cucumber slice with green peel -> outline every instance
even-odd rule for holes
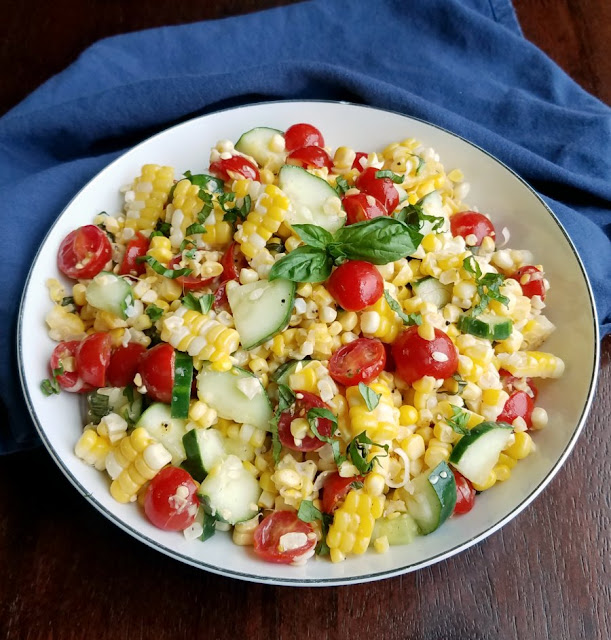
[[[489,422],[484,422],[475,426],[468,434],[463,436],[455,445],[449,457],[449,462],[464,476],[475,484],[484,484],[487,480],[491,471],[497,463],[501,452],[508,446],[513,432],[511,425],[505,423]]]
[[[125,279],[110,272],[102,271],[92,279],[92,280],[87,286],[85,293],[86,300],[91,306],[97,309],[111,313],[122,319],[128,318],[130,308],[133,308],[135,300],[133,293],[132,288]]]
[[[213,428],[209,429],[201,429],[197,428],[189,431],[183,436],[182,441],[186,455],[186,459],[182,465],[192,476],[196,480],[200,482],[204,479],[211,469],[220,461],[227,457],[227,452],[225,448],[225,438],[220,432]]]
[[[241,153],[251,156],[261,167],[266,167],[273,171],[277,170],[284,164],[287,154],[282,146],[282,150],[273,150],[275,136],[281,136],[284,141],[284,133],[276,129],[265,127],[257,127],[246,132],[240,137],[234,148]]]
[[[428,276],[412,283],[412,286],[417,295],[425,302],[429,302],[436,305],[440,309],[451,302],[453,284],[444,285],[437,279],[431,276]]]
[[[452,515],[456,502],[456,485],[453,473],[444,460],[433,469],[413,479],[414,493],[407,498],[406,505],[409,513],[415,521],[424,536],[436,530],[446,519]]]
[[[419,530],[417,523],[409,514],[404,513],[394,518],[383,517],[376,520],[371,538],[372,543],[377,538],[385,536],[387,537],[389,545],[393,546],[398,545],[403,545],[411,543],[418,534]]]
[[[175,355],[174,378],[171,401],[171,418],[177,418],[184,419],[188,418],[193,372],[193,362],[192,357],[187,354],[176,351]]]
[[[334,201],[338,199],[336,191],[323,179],[310,173],[305,169],[292,165],[285,165],[280,169],[278,185],[292,203],[292,209],[287,216],[287,221],[291,224],[312,224],[322,227],[332,234],[345,224],[346,214],[342,207],[339,211],[334,206]]]
[[[216,518],[207,513],[204,508],[200,506],[196,515],[194,522],[183,532],[187,540],[191,540],[198,539],[202,541],[205,541],[214,535],[216,531]]]
[[[476,317],[468,315],[464,315],[459,318],[458,325],[459,330],[477,337],[495,341],[504,340],[510,337],[512,332],[512,323],[511,319],[505,317],[495,316],[489,313],[483,313]]]
[[[236,329],[240,336],[240,340],[244,349],[248,350],[256,347],[286,328],[290,319],[294,305],[296,283],[283,279],[277,279],[272,281],[262,280],[244,285],[227,288],[227,296],[232,313]]]
[[[198,496],[207,512],[218,520],[234,525],[239,522],[250,520],[259,512],[258,501],[262,491],[256,478],[248,471],[244,467],[241,460],[235,456],[231,455],[215,465],[200,485]]]
[[[170,406],[162,403],[154,403],[145,410],[136,424],[137,428],[143,427],[149,434],[152,437],[163,445],[172,456],[172,465],[177,466],[181,464],[186,457],[182,439],[186,432],[186,420],[172,418]]]
[[[216,411],[219,417],[241,423],[246,423],[263,430],[269,430],[269,423],[273,416],[272,407],[266,392],[258,379],[251,373],[239,368],[235,367],[228,371],[217,371],[205,364],[197,376],[197,383],[198,397]]]

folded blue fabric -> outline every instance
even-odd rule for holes
[[[42,86],[0,120],[0,198],[3,203],[0,243],[3,258],[1,312],[6,327],[0,336],[0,390],[10,418],[11,432],[0,429],[0,453],[31,446],[37,439],[19,387],[14,350],[17,306],[29,265],[47,229],[73,195],[90,178],[117,155],[149,135],[182,120],[228,106],[270,99],[311,98],[354,101],[394,110],[433,122],[470,139],[509,165],[546,197],[581,253],[594,288],[603,334],[611,330],[611,153],[611,110],[570,80],[552,61],[522,37],[510,0],[492,0],[315,0],[261,13],[218,21],[157,29],[102,40],[84,52],[72,66]]]

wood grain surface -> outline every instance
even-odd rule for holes
[[[296,589],[256,585],[226,579],[185,566],[149,549],[108,522],[79,496],[43,449],[0,459],[0,639],[106,639],[283,638],[417,638],[439,640],[518,638],[567,640],[609,638],[610,612],[609,488],[611,481],[608,428],[611,411],[611,339],[603,343],[599,386],[587,425],[567,463],[536,502],[499,532],[468,551],[428,569],[373,584],[321,589]],[[269,0],[196,0],[141,2],[118,0],[32,0],[27,3],[12,3],[1,24],[0,66],[4,71],[0,91],[0,113],[6,111],[42,82],[68,65],[84,48],[101,37],[147,27],[222,17],[290,2]],[[553,57],[577,82],[606,102],[611,102],[611,4],[606,0],[516,0],[515,5],[526,36]]]

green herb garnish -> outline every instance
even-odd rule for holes
[[[412,325],[422,325],[422,317],[420,313],[405,314],[398,302],[393,298],[387,290],[384,290],[384,296],[388,304],[393,311],[397,313],[405,325],[411,326]]]
[[[491,299],[495,300],[506,306],[508,305],[510,299],[500,293],[500,286],[504,283],[505,275],[498,273],[488,273],[482,275],[481,269],[477,261],[474,256],[469,256],[463,260],[463,268],[474,277],[479,298],[479,302],[472,308],[471,313],[472,317],[475,317],[483,312],[487,307]]]
[[[467,427],[470,418],[469,414],[464,411],[459,407],[455,405],[451,405],[453,414],[452,417],[446,420],[447,424],[452,428],[454,432],[463,435],[470,433],[469,429]]]
[[[205,314],[209,312],[214,301],[214,294],[204,294],[199,297],[190,292],[182,298],[181,303],[184,306],[189,309]]]
[[[361,475],[369,473],[373,468],[374,464],[378,463],[378,458],[388,456],[389,446],[376,443],[367,436],[365,431],[363,432],[348,443],[347,452],[348,456]],[[376,446],[384,449],[385,455],[379,454],[375,455],[371,460],[367,460],[370,446]]]
[[[139,263],[145,262],[158,274],[171,279],[175,279],[182,276],[186,276],[192,273],[192,269],[187,268],[175,269],[169,269],[159,262],[152,256],[141,256],[135,259]]]
[[[359,382],[358,387],[360,393],[369,411],[373,411],[378,405],[380,400],[381,394],[375,392],[368,386],[362,382]]]

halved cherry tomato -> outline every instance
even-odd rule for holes
[[[147,394],[154,400],[168,404],[171,402],[174,379],[175,351],[171,344],[161,343],[148,350],[141,356],[137,371],[141,375],[143,383],[147,390]]]
[[[124,387],[133,383],[133,378],[137,372],[140,359],[142,355],[146,352],[146,348],[141,344],[132,342],[124,346],[120,346],[111,354],[109,364],[106,373],[106,379],[109,386],[118,387]]]
[[[390,178],[377,178],[376,175],[379,170],[373,167],[368,167],[356,178],[355,185],[360,191],[373,196],[379,201],[389,214],[393,212],[399,203],[399,193]]]
[[[384,370],[390,372],[394,372],[396,369],[396,364],[393,357],[392,352],[392,345],[387,343],[382,343],[384,348],[386,357],[386,361],[384,366]]]
[[[324,147],[324,139],[321,132],[315,126],[305,123],[298,123],[288,128],[284,135],[286,151],[290,152],[303,147],[312,146]]]
[[[514,391],[519,390],[526,391],[535,403],[538,395],[538,390],[532,379],[528,377],[524,378],[519,378],[512,375],[504,369],[499,369],[499,373],[504,389],[510,394]],[[524,382],[529,386],[530,393],[524,388],[523,384]]]
[[[316,537],[312,525],[299,519],[296,513],[291,511],[275,511],[266,517],[258,526],[254,534],[254,552],[265,561],[282,564],[289,564],[312,553],[316,544]],[[294,543],[285,545],[290,539],[282,538],[287,534],[302,534],[298,538],[299,545],[293,548]]]
[[[197,486],[189,473],[182,469],[170,466],[164,468],[153,478],[146,491],[144,502],[144,511],[151,523],[163,530],[179,531],[187,528],[194,522],[197,514],[199,502],[197,496]]]
[[[224,309],[229,310],[229,305],[227,296],[226,291],[226,287],[229,280],[220,283],[217,289],[214,294],[213,309],[217,311]]]
[[[501,413],[497,418],[497,421],[511,424],[515,419],[519,417],[523,418],[528,428],[532,428],[532,414],[534,407],[534,401],[529,394],[524,391],[519,390],[513,392],[509,397],[505,404]]]
[[[239,155],[235,155],[229,158],[219,160],[210,164],[210,172],[224,180],[224,181],[242,178],[260,181],[260,176],[258,168],[250,161],[244,157]]]
[[[384,368],[386,361],[386,352],[383,344],[378,339],[364,338],[359,338],[343,346],[332,355],[329,362],[329,373],[335,381],[346,386],[354,386],[362,382],[366,384],[375,379]]]
[[[455,479],[457,497],[453,515],[461,515],[467,513],[473,508],[476,494],[471,482],[456,470],[452,469]]]
[[[111,353],[111,339],[109,334],[104,332],[99,332],[90,335],[80,342],[76,350],[76,364],[78,373],[85,383],[89,384],[95,387],[102,387],[106,386],[106,371],[109,364]]]
[[[77,392],[82,393],[91,390],[92,387],[84,382],[80,376],[76,367],[76,352],[81,341],[75,340],[73,341],[62,342],[56,346],[51,356],[49,366],[51,372],[62,367],[65,372],[56,376],[56,379],[62,389],[69,392]]]
[[[99,273],[110,259],[112,254],[111,244],[105,232],[95,225],[85,225],[69,233],[62,242],[58,251],[57,262],[59,270],[70,278],[90,279]]]
[[[460,236],[466,239],[471,235],[475,236],[476,242],[470,246],[479,246],[485,237],[490,237],[495,238],[495,230],[491,221],[481,213],[473,211],[462,211],[453,215],[450,219],[450,223],[451,231],[453,236]]]
[[[338,506],[340,501],[344,499],[354,482],[363,482],[363,476],[348,477],[346,478],[340,476],[339,472],[333,472],[325,479],[322,491],[321,509],[323,513],[332,514]]]
[[[438,328],[434,330],[435,336],[433,340],[426,340],[418,335],[418,326],[411,326],[400,334],[392,345],[392,352],[396,363],[397,373],[404,381],[410,384],[424,376],[431,376],[437,379],[445,379],[450,377],[456,372],[458,365],[458,353],[450,338]]]
[[[317,146],[306,146],[292,151],[287,158],[285,163],[298,166],[308,169],[313,169],[326,167],[331,170],[333,163],[328,153],[323,149]]]
[[[177,283],[181,285],[184,290],[198,290],[210,284],[214,279],[214,277],[207,278],[203,278],[196,276],[188,275],[186,276],[180,276],[175,279]],[[168,268],[172,269],[174,265],[179,264],[181,260],[181,256],[179,255],[173,258],[168,264]]]
[[[363,193],[359,193],[346,196],[341,200],[347,215],[347,224],[353,224],[382,216],[389,215],[384,207],[374,196]]]
[[[360,311],[373,304],[382,297],[384,290],[384,282],[381,275],[374,265],[368,262],[356,260],[352,260],[344,263],[334,270],[327,283],[327,288],[329,292],[340,306],[349,311]]]
[[[221,260],[221,264],[223,267],[223,271],[221,277],[222,281],[233,280],[238,280],[241,269],[248,266],[246,259],[240,248],[240,244],[234,241],[229,246],[225,252]]]
[[[145,264],[137,262],[137,258],[145,256],[149,246],[149,239],[139,232],[128,242],[126,249],[119,271],[119,275],[141,275],[145,273]]]
[[[363,170],[363,166],[362,161],[367,159],[368,158],[368,154],[364,152],[356,152],[356,156],[351,168],[360,172],[361,171]]]
[[[519,282],[524,296],[531,298],[536,295],[540,296],[541,300],[545,300],[546,292],[544,281],[544,272],[532,265],[528,265],[519,268],[514,274],[509,277]],[[522,283],[522,279],[524,279],[525,283]]]
[[[324,408],[329,409],[328,405],[317,396],[311,393],[299,390],[295,391],[296,401],[291,409],[282,413],[278,425],[278,435],[281,443],[287,448],[298,451],[312,451],[320,449],[325,443],[314,436],[307,435],[297,444],[290,428],[294,419],[299,418],[303,418],[307,419],[307,414],[310,409],[317,408]],[[328,437],[332,434],[333,425],[330,420],[323,418],[318,418],[316,427],[321,435]]]

